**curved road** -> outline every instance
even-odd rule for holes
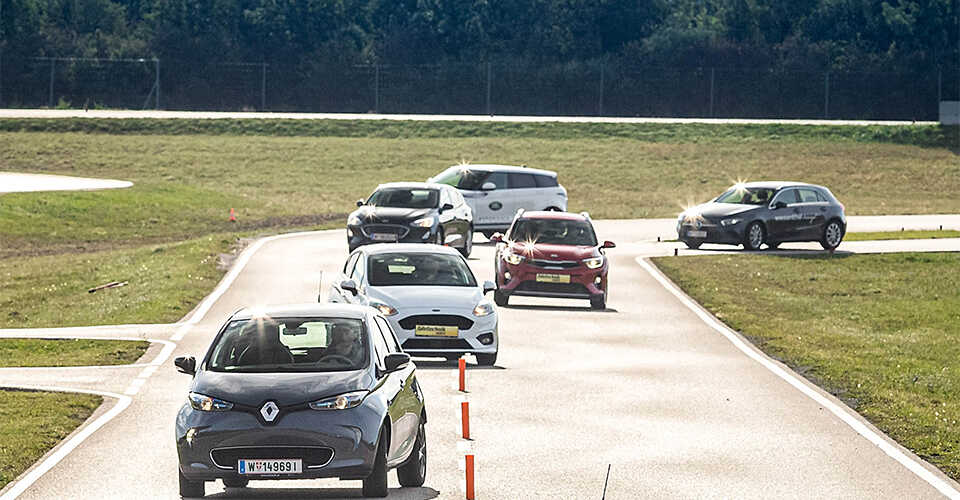
[[[650,221],[596,221],[599,236],[619,244],[608,253],[612,261],[610,310],[591,311],[586,302],[517,298],[501,314],[501,351],[496,368],[468,370],[473,444],[477,458],[478,498],[600,498],[609,464],[608,498],[668,497],[673,498],[735,497],[932,498],[959,496],[959,486],[926,464],[890,458],[905,451],[885,438],[870,442],[871,426],[808,382],[776,375],[777,363],[739,348],[644,266],[643,256],[672,254],[677,243],[656,243],[656,236],[669,237],[673,220]],[[342,231],[325,231],[264,239],[243,254],[223,285],[185,321],[178,324],[66,329],[0,331],[3,336],[82,336],[156,339],[155,343],[136,367],[0,370],[0,386],[67,386],[116,394],[75,435],[100,424],[83,442],[68,439],[58,462],[47,461],[24,480],[7,486],[0,498],[26,498],[173,498],[177,493],[173,419],[185,396],[190,377],[175,372],[171,356],[203,354],[221,322],[236,308],[251,304],[315,301],[320,278],[324,294],[347,253]],[[455,389],[455,364],[420,360],[418,366],[430,413],[428,478],[424,488],[400,489],[391,473],[391,499],[463,498],[458,467],[459,395]],[[251,483],[251,488],[224,490],[220,483],[206,485],[212,498],[358,498],[360,482],[316,481]],[[844,243],[839,251],[960,250],[960,239]],[[915,228],[927,223],[960,228],[960,217],[878,219],[872,228]],[[469,262],[481,280],[492,277],[493,246],[478,243]],[[108,421],[102,417],[112,411],[118,415]]]

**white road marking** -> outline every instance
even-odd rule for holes
[[[133,380],[124,393],[129,396],[136,395],[142,387],[147,380],[143,378],[137,378]]]
[[[137,377],[145,379],[150,377],[158,369],[159,365],[150,365],[145,367]]]
[[[681,291],[656,268],[642,257],[636,257],[636,261],[667,290],[680,300],[682,304],[692,311],[706,324],[725,337],[742,352],[752,359],[832,413],[863,437],[878,447],[889,456],[950,499],[960,499],[960,492],[952,485],[926,468],[923,464],[913,457],[907,455],[884,437],[871,429],[855,416],[844,410],[841,404],[836,402],[810,387],[796,373],[785,369],[761,352],[746,343],[739,335],[705,311]]]
[[[108,392],[57,387],[46,387],[18,386],[18,388],[42,391],[81,393],[92,394],[117,399],[116,404],[109,410],[61,444],[48,457],[26,473],[19,481],[10,484],[4,493],[0,496],[0,500],[14,500],[41,477],[82,443],[87,438],[129,406],[132,398],[124,395]]]

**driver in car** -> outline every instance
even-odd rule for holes
[[[336,357],[346,358],[352,362],[362,359],[362,346],[359,329],[350,324],[337,323],[331,328],[330,335],[330,341],[324,352],[323,358]]]

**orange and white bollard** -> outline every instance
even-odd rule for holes
[[[466,392],[465,387],[465,374],[466,360],[462,357],[458,359],[459,383],[459,392]]]
[[[237,221],[234,208],[230,208],[229,217],[229,221],[232,222],[237,222]]]
[[[472,453],[465,456],[465,476],[466,481],[465,490],[465,498],[468,500],[474,500],[475,498],[474,456]]]
[[[469,401],[462,401],[461,404],[462,438],[466,440],[472,439],[470,437],[469,414]]]

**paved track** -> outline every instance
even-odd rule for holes
[[[495,368],[468,371],[479,498],[599,498],[608,466],[612,466],[606,498],[671,497],[747,497],[938,498],[941,494],[834,414],[740,350],[685,306],[636,260],[638,256],[672,254],[678,243],[655,243],[667,221],[597,221],[598,235],[620,245],[609,252],[612,262],[610,310],[592,312],[585,302],[514,298],[509,308],[501,308],[501,355]],[[225,292],[182,324],[29,331],[0,330],[0,336],[67,335],[177,339],[174,350],[155,344],[137,367],[115,368],[0,370],[0,385],[96,387],[123,397],[108,400],[91,422],[117,405],[130,404],[26,489],[20,498],[175,498],[176,454],[173,441],[173,419],[186,394],[190,377],[176,373],[168,355],[202,355],[221,321],[241,305],[314,301],[321,276],[324,293],[346,254],[342,231],[327,231],[279,238],[264,242]],[[400,489],[391,473],[391,499],[462,498],[457,460],[459,394],[455,391],[454,364],[418,361],[420,379],[428,400],[430,461],[425,488]],[[217,498],[335,498],[359,496],[359,483],[324,480],[287,483],[253,482],[248,490],[225,490],[218,484],[208,484],[208,495]],[[960,250],[960,239],[844,243],[839,251]],[[493,247],[478,243],[470,263],[481,280],[492,277]],[[953,488],[960,487],[928,467],[922,470]],[[899,229],[904,219],[890,218],[885,229]],[[787,251],[806,251],[807,245],[787,245]]]
[[[87,178],[55,175],[19,173],[8,173],[0,172],[0,194],[19,192],[57,191],[75,191],[125,188],[133,186],[132,182],[106,179]]]

